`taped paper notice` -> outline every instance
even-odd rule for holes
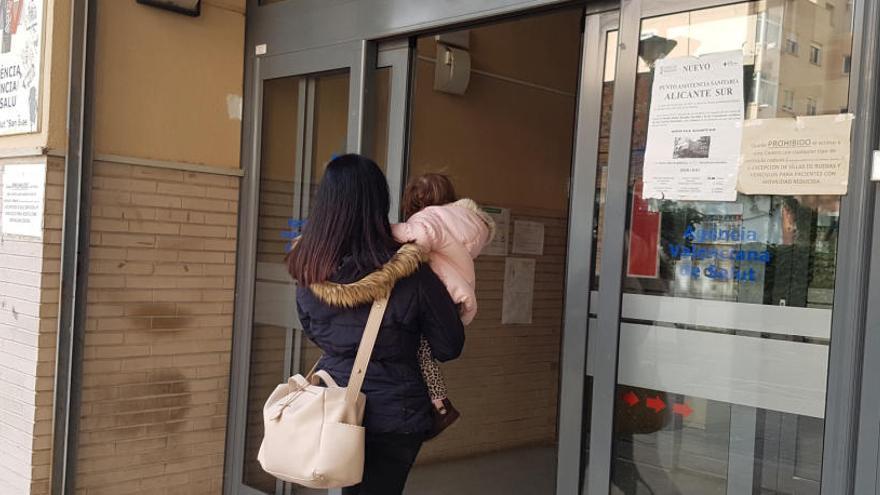
[[[658,60],[655,65],[647,138],[644,160],[644,198],[710,201],[735,201],[744,108],[742,50],[702,55],[698,57],[681,57]]]
[[[508,253],[509,231],[510,223],[510,209],[487,206],[482,209],[494,220],[496,228],[496,232],[493,240],[490,244],[486,245],[482,252],[483,255],[498,256],[506,256]]]
[[[850,157],[851,126],[853,118],[851,114],[802,117],[794,119],[760,119],[746,122],[743,131],[743,147],[738,189],[744,194],[757,195],[843,195],[847,192]]]
[[[527,221],[515,221],[512,248],[512,253],[533,255],[542,256],[544,249],[544,224],[539,222]]]
[[[530,258],[506,258],[505,263],[505,272],[503,289],[502,324],[531,324],[534,294],[535,272],[535,260]]]

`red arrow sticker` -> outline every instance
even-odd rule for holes
[[[622,399],[631,407],[633,407],[639,403],[640,401],[637,395],[633,391],[629,391],[623,395]]]
[[[685,418],[691,415],[693,411],[691,407],[685,403],[680,404],[673,404],[673,413],[680,415]]]
[[[650,409],[654,410],[656,414],[660,412],[667,407],[665,403],[658,395],[657,397],[651,398],[646,399],[646,406]]]

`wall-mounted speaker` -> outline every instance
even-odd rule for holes
[[[137,0],[137,3],[191,16],[196,17],[200,15],[200,0]]]

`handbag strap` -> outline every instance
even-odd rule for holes
[[[383,317],[387,308],[388,298],[387,296],[373,302],[365,328],[352,369],[350,378],[347,387],[345,399],[348,404],[355,404],[362,387],[366,372],[372,353]]]

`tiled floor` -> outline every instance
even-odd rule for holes
[[[612,486],[610,495],[724,495],[726,491],[726,484],[724,479],[689,472],[684,470],[667,471],[656,467],[643,464],[639,464],[636,476],[632,476],[634,465],[619,461],[615,466],[619,470],[627,470],[626,475],[620,477],[625,479],[625,486]]]
[[[418,466],[411,472],[405,493],[411,495],[552,495],[555,491],[556,461],[556,452],[554,447],[534,447],[499,452],[477,457]],[[635,472],[631,463],[621,462],[616,465],[627,470],[618,474],[631,482],[625,487],[612,487],[611,494],[616,495],[626,494],[631,495],[682,495],[687,494],[712,495],[725,493],[726,485],[723,479],[682,470],[668,471],[641,463]]]
[[[535,447],[499,452],[477,457],[418,466],[411,472],[405,493],[409,495],[537,495],[553,494],[555,485],[556,452],[554,447]]]
[[[619,437],[616,444],[617,459],[613,467],[612,495],[722,495],[727,492],[729,427],[723,414],[714,414],[712,418],[721,418],[721,424],[708,423],[704,428],[667,429],[650,435],[636,435],[628,439]],[[515,449],[456,460],[417,466],[412,472],[405,493],[410,495],[553,495],[555,491],[556,463],[556,450],[554,446]],[[818,482],[811,484],[802,479],[796,486],[777,474],[778,470],[786,470],[810,473],[820,469],[821,463],[806,455],[813,451],[821,452],[821,430],[811,421],[801,420],[796,445],[807,451],[800,454],[797,469],[790,464],[791,452],[771,452],[768,447],[781,448],[780,439],[771,436],[758,438],[765,450],[761,459],[763,493],[818,493]]]

